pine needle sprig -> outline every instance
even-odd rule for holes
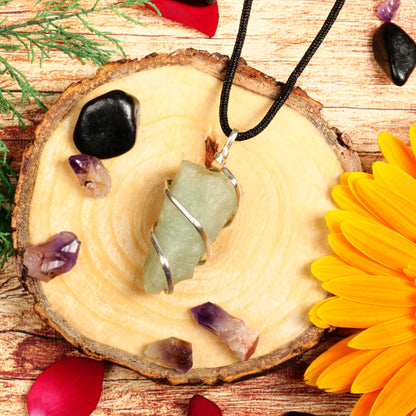
[[[112,13],[118,17],[136,25],[145,25],[127,12],[126,8],[142,4],[149,4],[160,14],[150,0],[122,0],[112,5],[101,5],[101,0],[95,0],[90,8],[82,7],[79,0],[36,0],[36,6],[44,2],[44,7],[31,18],[21,23],[7,25],[7,17],[3,18],[0,23],[0,113],[9,114],[12,119],[16,119],[20,127],[24,129],[26,125],[21,109],[33,102],[44,111],[48,109],[41,99],[53,93],[42,92],[32,86],[26,75],[7,61],[5,52],[25,51],[27,60],[33,64],[38,60],[40,67],[46,60],[51,58],[51,51],[58,51],[73,59],[77,59],[83,64],[90,62],[101,67],[108,62],[116,52],[126,56],[125,52],[120,41],[109,32],[99,29],[90,21],[90,17],[102,13]],[[7,146],[0,140],[0,270],[9,256],[14,254],[12,241],[11,218],[15,189],[13,184],[17,176],[9,163]],[[70,25],[74,20],[80,22],[87,34],[75,33]],[[0,0],[0,7],[10,3],[14,0]]]
[[[31,86],[26,76],[21,71],[9,64],[9,63],[4,57],[0,56],[0,76],[8,74],[13,81],[17,84],[21,91],[21,96],[20,100],[16,100],[16,94],[11,90],[0,86],[0,111],[6,114],[11,112],[12,119],[17,118],[19,126],[23,128],[25,127],[24,117],[18,107],[23,107],[27,104],[31,104],[32,100],[43,110],[47,110],[47,107],[42,102],[41,98],[51,94],[47,93],[44,93],[37,90]]]
[[[141,4],[149,4],[157,10],[150,0],[125,0],[113,5],[100,6],[101,0],[96,0],[90,8],[81,7],[80,0],[50,0],[45,3],[44,8],[36,13],[34,17],[24,22],[11,25],[5,25],[7,18],[3,19],[0,26],[0,50],[9,51],[15,51],[24,50],[29,61],[33,64],[37,58],[41,67],[45,59],[50,58],[51,50],[60,51],[72,59],[77,59],[83,64],[90,62],[100,67],[109,61],[116,52],[126,56],[125,52],[120,41],[108,32],[99,29],[88,20],[94,14],[109,12],[113,13],[118,17],[137,25],[143,23],[122,10],[126,8]],[[47,109],[40,99],[50,94],[41,92],[30,85],[25,75],[9,64],[0,52],[0,75],[9,76],[21,90],[23,95],[21,101],[16,103],[14,91],[2,86],[0,90],[0,112],[4,114],[11,114],[12,118],[17,118],[19,125],[24,128],[25,123],[22,115],[18,108],[33,100],[41,109]],[[77,19],[88,32],[88,34],[74,33],[69,23],[71,19]],[[14,0],[0,0],[0,6],[7,4]],[[40,4],[43,0],[38,0],[35,4]],[[113,49],[106,46],[112,45]]]
[[[120,41],[112,36],[110,32],[101,31],[88,21],[89,17],[94,14],[106,12],[111,12],[135,25],[144,25],[142,22],[121,10],[125,8],[140,4],[151,4],[151,0],[126,0],[113,5],[99,6],[100,0],[96,1],[92,7],[86,9],[80,5],[80,0],[51,0],[46,2],[44,9],[36,13],[34,17],[24,22],[8,26],[3,23],[0,27],[0,36],[13,44],[0,44],[0,49],[11,48],[15,50],[24,48],[28,59],[33,63],[39,52],[41,65],[44,58],[48,58],[51,49],[60,50],[71,58],[82,57],[84,62],[88,60],[100,66],[107,62],[116,51],[126,56]],[[105,43],[92,40],[85,35],[72,32],[70,26],[61,23],[70,19],[78,19],[90,33],[114,45],[117,50],[105,49]]]
[[[15,254],[12,241],[12,232],[10,224],[15,191],[15,187],[13,183],[17,178],[16,174],[13,170],[10,164],[11,160],[8,160],[8,148],[0,139],[0,269],[2,269],[8,257],[9,257]]]

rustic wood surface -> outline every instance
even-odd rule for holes
[[[323,104],[322,112],[326,120],[350,136],[366,170],[371,170],[371,162],[381,158],[376,140],[379,131],[389,131],[408,143],[408,128],[416,121],[416,75],[411,76],[406,85],[400,88],[392,85],[373,59],[371,51],[371,35],[380,24],[375,12],[381,0],[348,0],[330,34],[299,80],[298,85]],[[186,415],[187,403],[193,394],[202,394],[218,403],[226,415],[281,415],[290,410],[307,411],[323,416],[348,415],[358,397],[347,394],[333,395],[305,386],[302,380],[303,372],[315,356],[336,341],[338,334],[291,366],[263,376],[229,385],[214,387],[199,386],[175,387],[157,384],[115,365],[107,364],[102,397],[93,415]],[[63,356],[79,354],[55,332],[40,320],[33,311],[31,297],[21,286],[16,276],[15,263],[13,258],[0,273],[0,410],[3,415],[27,415],[25,400],[28,390],[42,370]],[[318,30],[334,0],[255,0],[243,55],[248,64],[284,82]],[[129,58],[140,58],[152,52],[168,52],[188,47],[230,55],[237,30],[242,0],[218,0],[220,20],[216,36],[210,39],[195,30],[159,17],[143,6],[137,7],[133,11],[148,27],[130,25],[109,15],[100,15],[94,22],[120,39]],[[83,65],[56,52],[41,66],[28,63],[24,52],[8,52],[3,55],[24,73],[37,89],[53,93],[44,102],[49,105],[56,101],[63,90],[74,81],[94,75],[96,68],[92,65]],[[0,137],[10,148],[15,168],[19,169],[21,153],[43,115],[34,105],[23,110],[30,126],[22,132],[15,120],[2,116],[0,122],[5,128],[0,131]],[[8,24],[20,22],[33,15],[35,0],[15,0],[0,9],[0,19],[8,16]],[[415,4],[413,0],[404,0],[395,22],[416,40]],[[0,85],[13,88],[18,96],[20,91],[5,77],[0,77]],[[74,21],[74,31],[83,29]]]

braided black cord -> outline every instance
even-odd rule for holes
[[[236,140],[241,141],[249,139],[261,133],[269,124],[289,96],[293,89],[297,80],[321,44],[325,38],[336,19],[344,4],[345,0],[336,0],[334,5],[320,30],[284,85],[279,95],[262,120],[254,127],[247,131],[238,133]],[[242,11],[238,33],[232,55],[230,59],[221,94],[219,114],[221,128],[226,136],[229,137],[232,131],[228,121],[228,107],[230,92],[235,74],[237,69],[247,30],[247,27],[251,9],[252,0],[245,0]]]

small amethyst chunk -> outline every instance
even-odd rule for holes
[[[393,20],[396,15],[401,3],[401,0],[386,0],[378,7],[377,12],[378,17],[385,22],[389,22]]]
[[[192,349],[192,344],[186,341],[173,337],[171,337],[166,339],[150,343],[144,352],[145,356],[166,367],[174,369],[179,372],[185,373],[193,366]]]
[[[259,334],[256,330],[247,328],[242,320],[233,316],[217,305],[210,302],[208,302],[191,309],[191,313],[198,324],[219,337],[222,343],[228,346],[235,356],[242,361],[248,360],[255,350],[258,342]]]
[[[111,187],[111,177],[109,172],[100,160],[93,156],[84,154],[70,156],[68,159],[71,167],[76,175],[81,185],[89,191],[96,197],[101,198],[106,196],[109,194]]]
[[[48,239],[45,243],[29,246],[24,253],[23,259],[23,263],[27,270],[28,275],[47,282],[58,275],[65,273],[72,269],[75,265],[77,260],[80,246],[80,242],[75,234],[71,232],[64,231],[57,234]]]
[[[135,97],[131,96],[120,90],[114,90],[93,99],[85,104],[81,111],[75,127],[73,136],[74,143],[81,153],[89,154],[101,159],[116,157],[126,152],[132,148],[136,139],[136,130],[138,129],[140,118],[140,107],[139,102]]]

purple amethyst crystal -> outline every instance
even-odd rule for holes
[[[89,191],[96,197],[102,198],[109,194],[111,187],[111,177],[108,171],[103,164],[97,157],[85,154],[76,155],[70,156],[68,160],[81,185]]]
[[[247,328],[242,320],[233,316],[217,305],[210,302],[208,302],[191,309],[193,317],[200,326],[216,335],[220,338],[221,342],[228,346],[235,356],[239,359],[244,361],[248,360],[255,350],[257,346],[259,335],[257,331]]]
[[[192,344],[186,341],[173,337],[171,337],[166,339],[150,343],[147,347],[144,353],[149,358],[168,368],[172,368],[181,373],[185,373],[193,366],[192,351]]]
[[[80,242],[75,234],[71,232],[64,231],[57,234],[48,239],[45,243],[29,246],[24,253],[23,259],[23,263],[27,270],[28,275],[47,282],[56,276],[69,271],[73,268],[77,260],[80,246]]]
[[[401,0],[386,0],[378,7],[377,12],[378,17],[385,22],[389,22],[393,20],[396,15],[401,3]]]

